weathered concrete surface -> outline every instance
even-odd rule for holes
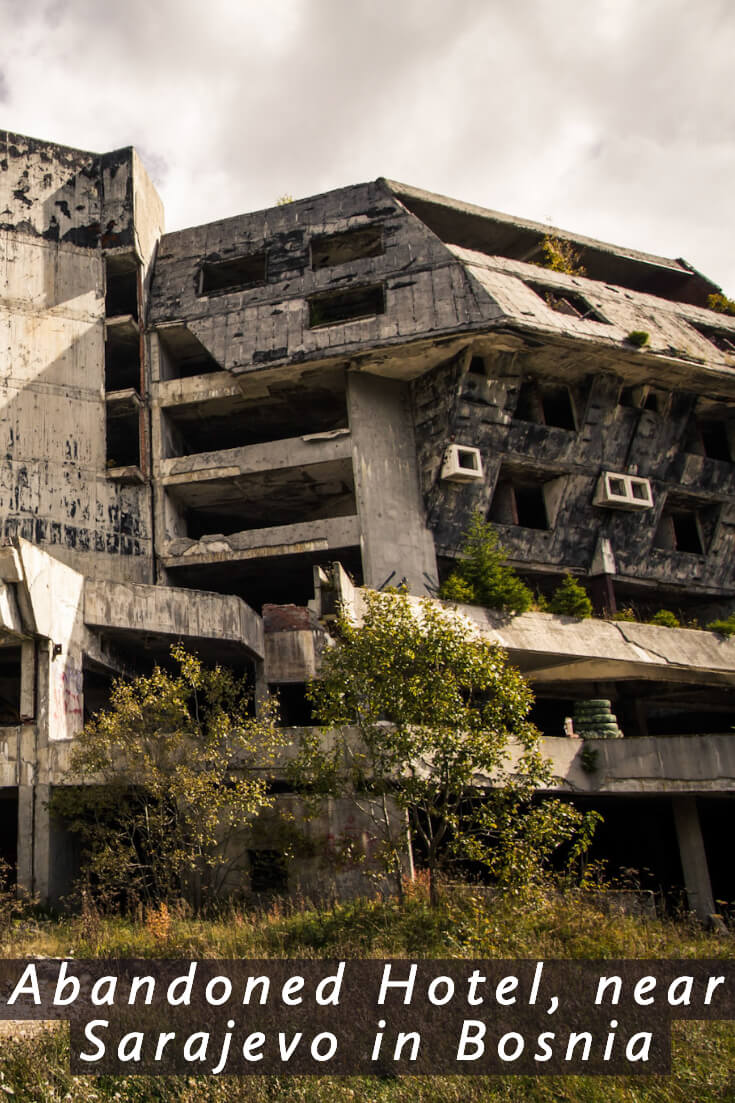
[[[270,443],[203,453],[163,460],[161,464],[161,473],[163,485],[170,486],[203,478],[226,478],[244,475],[255,475],[262,472],[352,458],[352,446],[349,430],[337,430],[330,434],[319,434],[280,440]]]
[[[533,612],[511,617],[476,606],[442,603],[449,614],[508,651],[513,662],[528,676],[532,683],[596,680],[619,678],[655,679],[675,682],[683,680],[694,684],[735,685],[735,639],[726,639],[713,632],[593,619],[580,619]],[[359,624],[364,608],[364,596],[362,590],[350,588],[338,598],[346,603],[350,614]],[[411,599],[419,616],[420,608],[418,598]]]
[[[264,654],[262,619],[240,599],[234,596],[191,590],[129,584],[88,581],[84,591],[84,620],[87,626],[96,629],[119,629],[128,632],[149,633],[177,639],[221,640],[239,644],[256,658],[262,659]]]
[[[715,913],[716,909],[709,874],[707,859],[696,802],[694,797],[675,797],[673,804],[675,822],[681,860],[690,908],[703,920]]]
[[[300,551],[323,551],[353,546],[360,543],[360,520],[353,516],[271,527],[240,532],[229,536],[209,536],[197,542],[183,538],[170,542],[162,559],[166,566],[174,567],[192,562],[205,563],[296,553]]]
[[[408,389],[405,384],[351,371],[348,375],[348,396],[354,458],[356,496],[362,531],[363,562],[366,584],[376,588],[405,582],[412,593],[425,593],[437,584],[438,576],[432,538],[424,522],[410,413]]]
[[[525,327],[551,335],[562,333],[604,344],[623,345],[631,331],[643,331],[649,334],[645,355],[660,353],[673,360],[687,360],[691,382],[698,382],[696,366],[707,364],[710,370],[734,365],[735,357],[720,350],[689,324],[689,320],[727,332],[730,328],[725,318],[701,307],[664,301],[660,297],[640,292],[624,295],[617,287],[579,275],[569,275],[501,257],[491,257],[456,246],[449,245],[451,252],[466,265],[472,276],[502,309],[504,314]],[[529,284],[551,289],[576,291],[605,318],[605,322],[569,316],[551,308]]]
[[[279,606],[265,604],[263,608],[263,621],[265,637],[265,667],[268,682],[272,684],[305,683],[318,676],[319,662],[324,645],[325,634],[314,614],[305,608],[293,605]]]
[[[2,132],[0,138],[0,361],[0,402],[4,408],[0,426],[0,495],[1,537],[9,541],[19,536],[51,549],[56,557],[89,574],[149,581],[152,574],[152,538],[147,490],[140,486],[119,486],[108,477],[104,393],[105,370],[104,335],[105,257],[111,253],[135,256],[144,267],[149,264],[162,226],[160,201],[131,148],[100,156]]]
[[[18,724],[0,729],[0,781],[19,788],[20,882],[51,898],[63,880],[66,845],[42,810],[48,787],[62,779],[72,738],[84,719],[85,671],[120,671],[137,644],[186,638],[256,659],[258,685],[300,683],[316,674],[323,635],[302,612],[271,613],[271,632],[236,592],[257,603],[306,601],[311,565],[342,556],[357,583],[408,582],[412,593],[435,593],[475,509],[494,518],[512,561],[542,581],[568,570],[587,578],[605,574],[606,594],[712,609],[735,602],[735,357],[730,346],[734,324],[706,308],[714,285],[685,264],[558,232],[580,252],[586,275],[554,273],[541,266],[545,228],[382,179],[162,237],[162,206],[133,149],[97,155],[0,132],[0,369],[0,541],[20,540],[16,554],[0,554],[0,627],[3,645],[20,651]],[[635,708],[652,686],[715,687],[721,721],[735,680],[735,644],[706,633],[530,614],[511,620],[463,608],[475,629],[503,645],[536,686],[561,702],[585,685],[618,680]],[[584,773],[576,740],[550,742],[564,791],[717,793],[735,788],[729,741],[722,735],[699,740],[621,740],[596,747],[596,770]],[[595,489],[605,470],[649,479],[654,508],[624,514],[594,504]],[[442,461],[450,442],[479,448],[484,477],[464,486],[441,479]],[[332,617],[339,595],[360,603],[350,579],[331,584],[322,567],[316,604]],[[218,594],[166,587],[167,576],[221,590]],[[627,339],[634,329],[649,334],[642,350]],[[240,276],[217,284],[229,261]],[[534,508],[519,510],[525,487]]]
[[[543,752],[551,761],[559,789],[572,792],[604,794],[687,794],[730,793],[735,786],[735,738],[728,735],[707,735],[703,736],[629,738],[610,740],[582,740],[545,737],[542,742]],[[594,752],[595,767],[590,773],[582,768],[582,755],[585,748]]]
[[[592,279],[637,291],[648,291],[670,300],[705,305],[709,293],[718,290],[716,286],[681,259],[671,259],[587,237],[573,232],[471,204],[389,179],[385,183],[391,193],[397,197],[442,240],[489,256],[542,261],[544,239],[551,235],[572,247]]]

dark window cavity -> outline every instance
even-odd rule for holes
[[[529,282],[528,286],[554,311],[582,320],[589,320],[609,324],[608,320],[587,301],[581,294],[561,288],[554,288]]]
[[[252,893],[286,893],[288,889],[288,880],[287,863],[284,855],[281,851],[273,849],[250,849],[248,855],[250,870],[250,885]]]
[[[202,265],[200,279],[200,295],[208,295],[250,288],[264,283],[266,278],[266,255],[263,251],[226,260],[206,262]]]
[[[315,238],[311,242],[312,269],[316,270],[340,265],[362,259],[383,255],[385,251],[381,229],[376,227],[364,227]]]
[[[496,488],[487,518],[492,522],[540,530],[548,530],[550,526],[542,483],[523,482],[510,479],[501,479]]]
[[[309,324],[311,328],[332,325],[385,313],[384,291],[382,285],[372,285],[309,298]]]
[[[529,379],[522,382],[520,389],[514,417],[519,420],[570,430],[577,430],[571,396],[567,386],[545,385]]]

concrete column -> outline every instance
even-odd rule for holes
[[[51,786],[47,784],[35,785],[35,797],[33,811],[33,892],[42,904],[56,905],[70,892],[79,871],[75,845],[73,837],[58,820],[51,816],[48,805],[51,795]]]
[[[705,849],[695,796],[688,795],[673,797],[673,808],[681,862],[690,910],[696,913],[700,919],[705,919],[716,912],[712,891]]]
[[[433,592],[438,580],[433,538],[425,523],[424,506],[420,490],[413,425],[410,408],[408,385],[402,382],[352,371],[347,374],[349,420],[353,445],[353,460],[357,506],[360,519],[363,566],[366,585],[376,588],[406,582],[410,592],[419,595]]]
[[[18,785],[18,823],[17,852],[17,884],[20,891],[29,896],[34,894],[34,877],[33,873],[34,855],[34,785]]]

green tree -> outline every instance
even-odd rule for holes
[[[553,593],[548,603],[548,610],[551,614],[572,616],[581,619],[591,617],[593,613],[592,603],[587,593],[581,584],[576,581],[570,574],[566,573],[562,582]]]
[[[317,799],[328,793],[349,797],[372,819],[386,872],[394,877],[399,893],[407,828],[412,845],[419,845],[429,872],[432,901],[436,900],[438,870],[448,855],[482,861],[504,885],[527,883],[537,876],[563,843],[580,842],[591,821],[553,800],[528,808],[535,789],[549,783],[549,765],[539,753],[539,731],[526,719],[533,700],[530,688],[499,647],[478,636],[467,621],[430,600],[414,603],[405,594],[391,595],[365,591],[362,623],[355,625],[343,610],[335,625],[336,645],[325,652],[320,679],[309,688],[317,719],[326,729],[306,736],[292,768],[294,779]]]
[[[246,683],[222,667],[208,668],[178,645],[170,650],[178,670],[171,674],[156,665],[151,675],[113,683],[109,708],[96,714],[76,737],[71,751],[68,784],[55,790],[50,807],[81,840],[87,889],[102,906],[165,902],[192,896],[192,885],[199,884],[206,900],[214,900],[222,893],[228,873],[242,855],[234,840],[260,810],[271,805],[266,773],[283,739],[273,704],[267,701],[257,718],[250,714],[250,696]]]
[[[529,609],[533,602],[533,594],[511,567],[507,566],[505,553],[499,544],[498,534],[491,524],[485,521],[479,511],[475,511],[469,527],[464,535],[458,561],[453,571],[440,587],[439,596],[445,600],[478,605],[507,612],[521,613]]]

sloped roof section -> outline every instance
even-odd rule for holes
[[[445,242],[491,255],[534,263],[541,259],[543,238],[550,235],[571,243],[579,253],[581,262],[589,278],[676,301],[706,308],[708,296],[721,289],[682,259],[670,259],[610,244],[547,225],[525,220],[439,195],[391,180],[385,180],[386,187],[414,214]]]

